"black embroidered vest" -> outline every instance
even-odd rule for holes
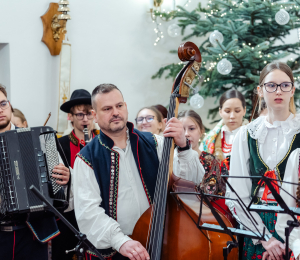
[[[117,202],[118,192],[119,170],[119,153],[113,150],[114,142],[106,135],[101,130],[99,136],[97,136],[77,154],[87,165],[93,169],[99,186],[102,200],[101,204],[99,206],[104,208],[106,214],[116,220],[117,220]],[[132,151],[146,195],[150,206],[153,202],[156,179],[158,170],[159,162],[157,154],[157,142],[155,136],[148,132],[141,132],[133,128],[133,124],[128,122],[127,126],[129,130],[129,137]],[[111,248],[107,249],[99,250],[104,257],[109,257],[115,254],[117,252]]]
[[[254,139],[250,136],[248,132],[247,133],[248,140],[248,144],[250,155],[250,159],[249,163],[250,169],[250,175],[253,176],[261,176],[261,172],[265,172],[269,170],[275,170],[275,169],[269,169],[265,162],[262,159],[259,153],[258,140]],[[275,167],[278,174],[279,179],[282,180],[284,179],[285,170],[286,166],[289,156],[295,149],[300,148],[300,133],[296,134],[295,134],[293,138],[290,146],[288,151],[282,160]],[[251,197],[253,197],[258,187],[258,183],[261,179],[252,179]],[[254,202],[254,203],[258,203],[258,200]]]

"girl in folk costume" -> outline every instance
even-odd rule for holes
[[[232,143],[235,136],[239,130],[242,125],[243,121],[246,111],[246,103],[243,95],[239,91],[232,89],[226,92],[221,96],[219,104],[219,113],[222,118],[222,120],[216,125],[214,129],[209,132],[203,141],[203,150],[214,155],[222,161],[228,157],[231,153]]]
[[[199,161],[195,162],[201,166],[199,167],[202,171],[194,172],[182,172],[182,170],[180,175],[178,174],[180,166],[176,159],[180,154],[175,154],[174,167],[174,172],[177,176],[187,180],[192,181],[202,189],[206,194],[221,195],[221,196],[225,195],[226,187],[225,183],[221,177],[222,174],[227,175],[228,173],[226,166],[221,166],[220,161],[211,154],[199,150],[199,140],[205,131],[202,121],[200,117],[195,111],[191,110],[179,112],[178,118],[183,124],[186,138],[188,139],[193,150],[198,153]]]
[[[296,115],[296,111],[294,103],[294,78],[291,69],[285,64],[281,62],[274,62],[265,66],[260,75],[259,85],[257,88],[259,97],[265,100],[268,110],[268,115],[259,117],[246,126],[242,127],[235,138],[232,149],[230,165],[230,176],[259,176],[263,170],[267,176],[280,180],[297,182],[298,177],[300,142],[300,115]],[[262,233],[265,226],[266,230],[266,234],[270,239],[267,241],[260,241],[249,238],[244,238],[243,259],[283,259],[284,251],[284,229],[289,216],[284,214],[277,214],[264,212],[260,213],[253,212],[252,214],[256,220],[258,230]],[[230,183],[247,206],[257,189],[260,180],[256,179],[242,178],[229,178]],[[263,185],[258,191],[258,200],[254,203],[263,204],[278,205],[268,188]],[[300,229],[295,227],[290,236],[290,248],[293,252],[296,258],[299,259],[300,249]],[[247,227],[255,231],[257,230],[252,223],[245,215],[239,204],[234,201],[234,206],[238,216]],[[291,207],[295,206],[296,202],[284,192],[280,191],[276,185],[274,185],[287,204]],[[278,185],[280,185],[293,195],[296,196],[296,186],[278,181]],[[228,192],[231,198],[237,198],[234,194],[228,190]]]

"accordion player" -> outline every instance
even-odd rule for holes
[[[7,219],[16,214],[29,213],[33,215],[37,212],[46,210],[43,202],[35,196],[29,188],[32,184],[50,201],[55,205],[55,202],[60,201],[62,206],[66,204],[63,186],[56,183],[56,178],[51,177],[54,166],[59,164],[58,152],[56,138],[55,134],[52,128],[48,127],[34,127],[32,128],[19,128],[15,130],[8,131],[0,134],[0,220]]]

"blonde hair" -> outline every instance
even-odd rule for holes
[[[285,73],[290,79],[293,84],[294,84],[294,78],[293,73],[290,67],[286,64],[282,62],[276,61],[266,65],[261,72],[260,77],[259,84],[260,88],[264,83],[264,80],[267,75],[273,71],[277,69]],[[294,100],[294,96],[292,96],[290,100],[289,107],[289,111],[295,115],[296,113],[296,108]],[[258,109],[260,112],[262,105],[262,99],[263,98],[259,97],[259,109]]]
[[[28,127],[27,121],[24,115],[20,110],[15,108],[13,112],[14,117],[16,117],[20,118],[20,119],[22,123],[23,124],[26,120],[26,127]]]

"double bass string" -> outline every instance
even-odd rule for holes
[[[152,221],[150,233],[150,240],[148,235],[149,242],[148,249],[151,259],[160,259],[162,241],[163,237],[163,224],[165,217],[165,213],[167,193],[168,174],[170,155],[170,150],[172,146],[172,138],[165,138],[164,142],[162,158],[160,163],[159,172],[157,180],[155,193],[154,198],[154,208],[152,212]],[[168,115],[168,120],[174,116],[175,107],[176,107],[175,99],[174,95],[171,95],[169,108]]]
[[[156,220],[159,216],[159,212],[162,206],[161,203],[163,196],[160,194],[164,191],[163,190],[162,188],[164,183],[163,178],[165,174],[164,173],[166,170],[166,164],[168,153],[165,151],[169,143],[166,138],[164,141],[164,144],[162,157],[160,165],[159,172],[157,180],[157,184],[154,199],[154,209],[152,221],[150,238],[149,249],[149,253],[153,254],[154,244],[156,240],[157,242],[157,237],[159,232],[156,231],[160,225],[160,221]],[[169,120],[173,112],[174,108],[173,110],[172,100],[171,100],[169,109],[168,118]]]
[[[163,198],[164,197],[160,194],[163,192],[164,181],[163,182],[163,178],[166,174],[163,173],[166,172],[166,165],[168,154],[165,150],[169,145],[168,138],[164,139],[164,144],[162,157],[160,165],[159,172],[157,180],[157,184],[154,199],[154,205],[152,222],[150,234],[149,252],[152,256],[153,252],[154,254],[153,249],[155,249],[154,244],[157,239],[158,234],[157,230],[160,225],[160,221],[157,220],[161,211],[163,206],[161,202]],[[170,118],[174,112],[174,108],[173,103],[171,98],[170,103],[169,111],[168,115],[168,119],[171,119]]]

